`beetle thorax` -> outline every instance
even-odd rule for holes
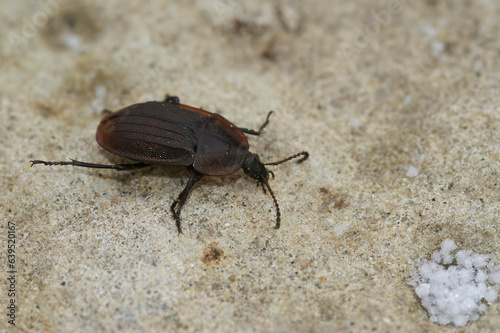
[[[258,155],[249,152],[245,158],[244,163],[243,161],[242,167],[245,173],[250,177],[259,180],[259,181],[266,180],[269,173],[264,164],[259,159]]]

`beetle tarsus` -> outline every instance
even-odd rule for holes
[[[82,162],[76,161],[72,159],[69,159],[72,161],[48,161],[36,160],[32,160],[30,161],[31,165],[31,167],[36,164],[42,164],[48,166],[55,166],[72,165],[81,166],[77,164],[80,163],[84,163]]]
[[[180,215],[182,208],[186,201],[190,191],[194,184],[200,180],[203,176],[202,174],[194,170],[193,171],[191,177],[190,177],[186,186],[175,201],[172,204],[170,209],[176,222],[176,226],[179,234],[182,234],[181,223]]]

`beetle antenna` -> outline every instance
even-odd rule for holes
[[[264,163],[264,165],[276,165],[281,164],[290,160],[296,158],[300,156],[304,156],[299,160],[298,159],[298,163],[300,163],[304,161],[309,157],[309,153],[307,151],[303,151],[301,152],[296,154],[288,157],[282,160],[276,162]]]
[[[275,204],[277,213],[276,214],[276,227],[274,228],[279,229],[280,227],[280,222],[281,216],[279,206],[276,198],[273,191],[272,190],[266,179],[263,179],[262,182],[267,188],[269,191],[272,197]]]

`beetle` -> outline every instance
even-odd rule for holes
[[[299,163],[307,159],[309,155],[308,151],[303,151],[276,162],[262,163],[257,155],[249,151],[249,144],[245,134],[259,136],[267,125],[273,111],[269,112],[265,121],[258,130],[239,128],[221,115],[183,104],[178,97],[168,95],[163,102],[155,101],[135,104],[114,112],[104,110],[110,113],[103,118],[97,128],[96,139],[99,145],[110,153],[136,161],[139,163],[106,165],[83,162],[72,159],[68,161],[53,161],[31,160],[31,166],[37,164],[50,165],[68,165],[91,168],[113,169],[118,171],[133,170],[154,165],[186,166],[191,174],[186,186],[169,208],[175,220],[178,233],[182,233],[180,213],[192,188],[203,176],[222,176],[234,173],[241,169],[250,177],[257,180],[262,186],[264,193],[268,190],[276,206],[276,229],[280,228],[281,214],[277,200],[268,182],[269,174],[274,178],[274,172],[267,170],[266,165],[277,165],[301,156]]]

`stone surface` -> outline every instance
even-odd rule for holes
[[[4,1],[0,1],[0,176],[3,246],[6,252],[7,221],[16,223],[17,327],[26,331],[150,330],[179,331],[271,331],[275,332],[336,331],[455,331],[432,323],[407,281],[412,268],[409,260],[433,253],[444,238],[452,239],[462,248],[499,256],[499,189],[500,9],[499,1],[252,1],[244,5],[235,1],[153,1],[130,3],[119,1]],[[98,163],[117,163],[125,161],[102,151],[93,138],[104,108],[113,110],[137,102],[162,99],[166,93],[179,95],[183,102],[221,113],[239,126],[257,128],[271,109],[276,111],[264,135],[250,138],[251,149],[269,162],[306,149],[311,159],[300,165],[289,163],[271,168],[277,177],[270,181],[282,209],[282,229],[273,230],[275,215],[272,199],[241,172],[222,178],[204,178],[194,190],[182,212],[184,235],[178,236],[168,208],[187,182],[188,174],[183,168],[157,167],[130,172],[41,166],[30,167],[30,159],[63,160],[71,158]],[[500,307],[498,299],[481,318],[465,327],[468,332],[485,332],[500,327]],[[2,308],[8,300],[6,289],[1,291]],[[10,327],[3,315],[0,328]],[[0,261],[5,268],[6,253]]]

